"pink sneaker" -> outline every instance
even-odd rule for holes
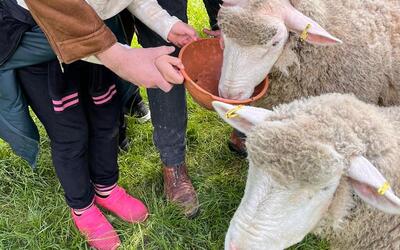
[[[92,205],[89,209],[85,211],[82,215],[78,216],[71,210],[73,220],[75,224],[78,229],[87,239],[90,246],[96,249],[101,250],[114,250],[118,248],[121,243],[119,238],[117,234],[112,226],[96,205]]]
[[[146,207],[140,200],[136,199],[125,192],[127,191],[117,185],[107,198],[102,198],[95,195],[95,203],[108,210],[112,212],[120,218],[127,222],[134,223],[142,222],[146,220],[148,216],[148,211]]]

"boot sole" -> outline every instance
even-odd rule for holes
[[[189,219],[193,219],[199,215],[200,211],[200,207],[198,206],[194,209],[192,210],[194,211],[186,212],[185,211],[185,216]]]
[[[228,143],[228,146],[231,152],[232,152],[243,158],[246,158],[248,156],[247,151],[242,149],[238,147],[233,143],[230,140]]]

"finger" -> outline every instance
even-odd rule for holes
[[[171,46],[161,46],[159,47],[153,48],[155,51],[155,55],[153,56],[158,57],[159,57],[163,55],[168,55],[174,52],[175,51],[175,47]]]
[[[183,77],[179,70],[180,69],[176,66],[182,66],[179,59],[177,60],[176,59],[171,57],[171,58],[166,59],[165,61],[158,65],[158,67],[163,73],[164,78],[170,83],[177,84],[181,84],[183,81]]]
[[[183,84],[184,80],[184,76],[183,75],[180,71],[178,72],[179,76],[179,83],[177,84]]]
[[[180,38],[182,39],[178,42],[179,46],[179,47],[183,47],[184,46],[192,41],[192,39],[185,37],[187,38]]]
[[[183,65],[181,60],[179,58],[175,57],[169,57],[168,60],[169,63],[174,66],[181,70],[184,69],[184,65]]]
[[[193,27],[188,24],[181,22],[179,28],[181,29],[177,29],[176,28],[175,33],[178,33],[180,35],[188,35],[192,37],[194,37],[198,36],[196,31]]]
[[[169,82],[175,84],[182,84],[184,80],[182,73],[171,66],[173,69],[171,70],[171,74],[168,76],[172,79],[169,79]]]
[[[220,47],[223,51],[225,46],[224,43],[224,39],[221,37],[219,41]]]
[[[207,29],[203,29],[203,32],[208,35],[211,36],[217,36],[218,34],[218,32],[211,30]]]
[[[200,38],[197,32],[189,34],[187,34],[185,35],[186,39],[187,39],[191,42],[192,41],[196,41],[200,39]]]
[[[192,27],[188,26],[188,30],[187,34],[191,39],[196,40],[200,37],[198,35],[196,31],[196,29],[195,31]]]
[[[190,42],[199,40],[199,37],[195,36],[191,36],[187,35],[184,40],[185,44],[190,43]]]
[[[182,41],[182,38],[178,39],[176,39],[178,40],[174,43],[176,47],[177,46],[178,48],[182,48],[184,45]]]
[[[161,78],[158,82],[157,80],[157,84],[156,84],[161,90],[165,92],[169,92],[172,88],[173,86],[162,77],[159,78]]]
[[[177,57],[172,57],[172,56],[168,58],[167,62],[173,66],[174,66],[180,70],[184,69],[186,67],[184,67],[182,62],[181,59],[180,59]]]

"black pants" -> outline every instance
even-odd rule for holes
[[[185,161],[186,138],[187,116],[187,111],[185,89],[183,85],[175,85],[171,91],[166,93],[158,89],[147,89],[149,104],[152,115],[152,121],[154,128],[153,139],[156,146],[159,151],[162,162],[167,166],[174,166],[179,165]],[[170,45],[159,36],[138,20],[135,23],[139,42],[144,48],[165,45]],[[158,0],[159,4],[172,15],[177,17],[187,23],[187,0]],[[178,48],[173,55],[178,56]]]
[[[114,92],[112,87],[116,80],[115,75],[102,66],[81,62],[77,62],[70,65],[65,65],[65,73],[61,74],[57,60],[49,63],[28,67],[18,70],[18,76],[30,105],[44,126],[51,141],[52,158],[57,174],[65,193],[66,200],[69,206],[76,209],[83,208],[92,202],[94,195],[94,191],[92,183],[104,185],[111,185],[117,182],[118,176],[117,155],[118,125],[120,106],[118,95]]]

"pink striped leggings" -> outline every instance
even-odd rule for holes
[[[64,190],[66,201],[69,206],[76,209],[84,208],[90,204],[94,196],[93,183],[103,185],[111,185],[117,182],[118,176],[117,156],[118,152],[118,126],[121,107],[118,94],[115,88],[117,77],[110,71],[102,66],[82,62],[78,62],[68,65],[63,65],[64,73],[61,72],[61,68],[57,61],[28,67],[18,70],[17,74],[30,106],[44,126],[51,141],[52,160],[58,177]]]

